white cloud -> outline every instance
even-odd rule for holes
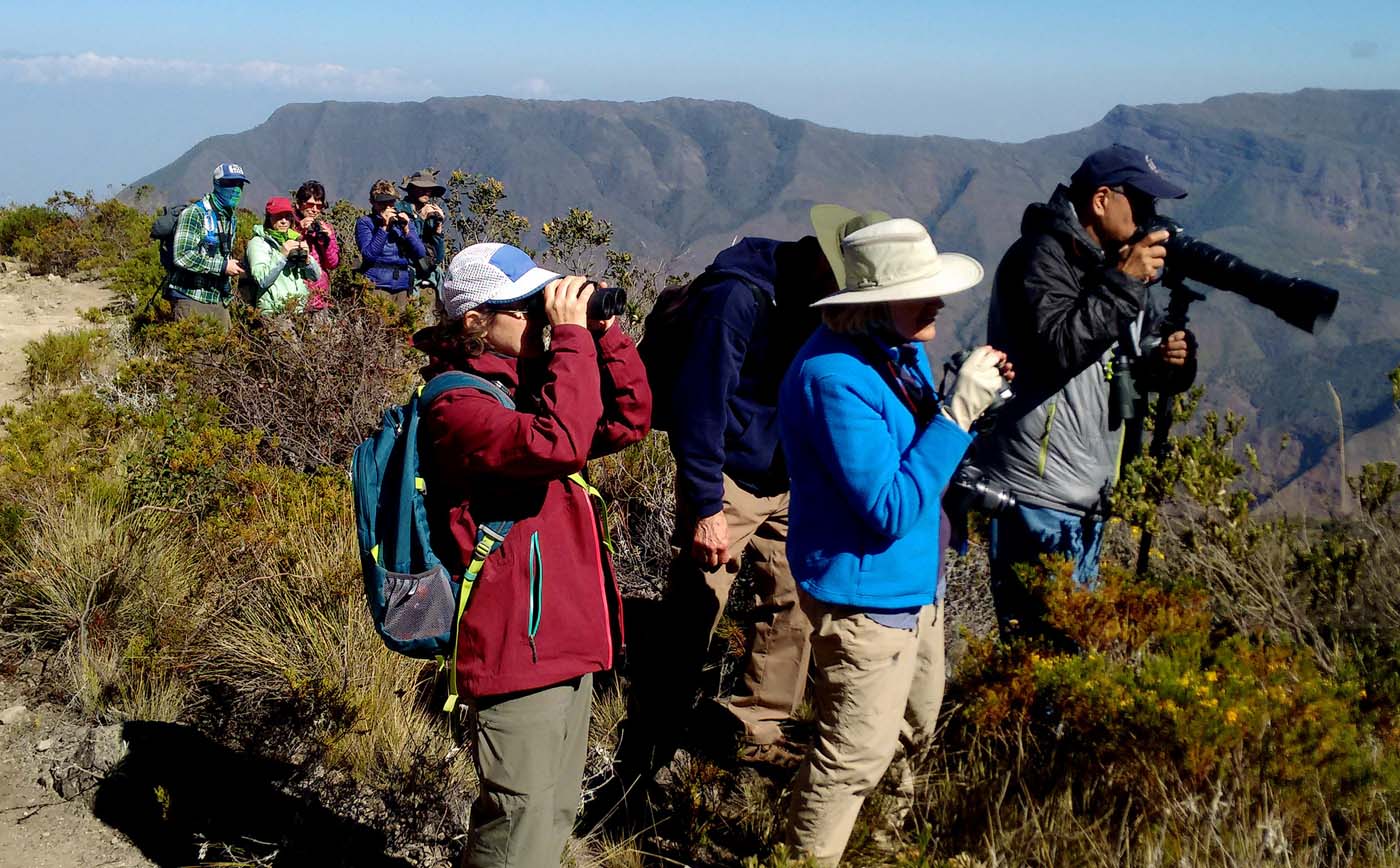
[[[514,87],[516,92],[531,98],[547,98],[554,92],[551,84],[543,78],[533,77],[518,83]]]
[[[256,60],[237,63],[212,63],[194,60],[113,56],[86,52],[79,54],[0,57],[0,79],[31,84],[50,84],[96,80],[184,83],[193,85],[250,84],[367,95],[384,95],[423,91],[432,88],[431,80],[417,78],[396,67],[360,69],[329,63],[299,65],[266,60]]]

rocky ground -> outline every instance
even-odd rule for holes
[[[31,661],[0,677],[0,868],[144,868],[154,866],[126,836],[93,816],[92,801],[100,777],[122,757],[124,748],[119,726],[88,726],[78,723],[73,713],[45,698],[37,689],[38,665]]]

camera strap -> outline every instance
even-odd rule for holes
[[[909,410],[920,428],[927,426],[939,414],[941,403],[938,394],[931,384],[906,367],[897,363],[877,341],[867,337],[859,342],[868,362],[878,371],[894,393]]]

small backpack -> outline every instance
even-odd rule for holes
[[[159,260],[167,274],[179,268],[174,259],[174,242],[181,216],[187,207],[200,207],[204,212],[206,235],[210,232],[217,232],[217,222],[202,198],[186,206],[167,205],[161,208],[157,213],[149,233],[150,238],[159,242]]]
[[[456,631],[484,562],[510,531],[513,521],[480,524],[472,557],[459,584],[432,550],[418,453],[418,436],[420,416],[433,401],[450,390],[473,389],[492,395],[508,409],[514,409],[513,399],[495,383],[470,373],[451,371],[436,376],[404,405],[386,409],[381,428],[355,448],[351,465],[357,530],[368,605],[375,627],[388,649],[414,658],[439,660],[449,671],[449,712],[456,701]]]
[[[653,306],[644,319],[643,335],[636,348],[646,370],[653,394],[652,428],[670,432],[675,422],[671,402],[680,370],[690,350],[691,336],[691,303],[700,288],[731,279],[738,280],[750,289],[761,306],[773,303],[762,289],[741,275],[722,271],[706,271],[688,283],[667,287],[659,293]]]

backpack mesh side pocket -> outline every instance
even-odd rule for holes
[[[383,631],[388,637],[401,642],[426,641],[451,634],[457,606],[457,589],[445,568],[440,563],[426,571],[413,574],[386,572],[384,582],[385,610],[383,621]]]

